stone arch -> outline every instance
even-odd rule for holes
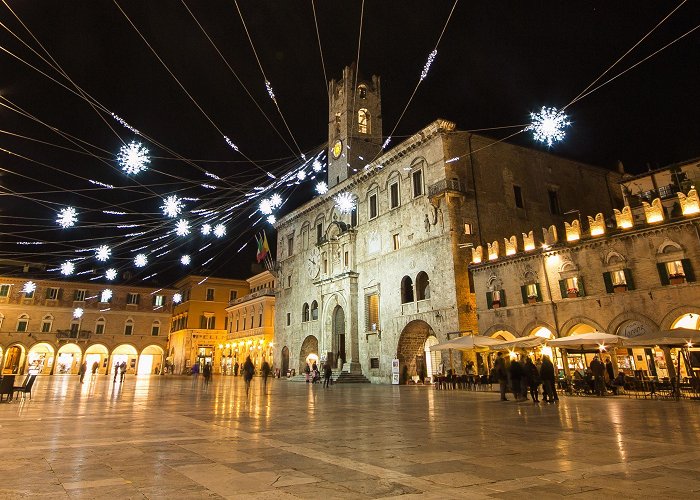
[[[24,365],[26,354],[26,348],[23,344],[16,342],[8,346],[4,353],[4,359],[2,371],[3,374],[21,374],[21,371]]]
[[[582,329],[587,329],[585,328],[580,328],[584,325],[590,327],[591,331],[598,331],[605,332],[604,328],[597,322],[587,317],[578,316],[568,320],[561,325],[560,330],[560,337],[568,336]]]
[[[99,343],[95,343],[88,346],[85,351],[85,355],[88,369],[91,373],[94,362],[98,362],[98,367],[97,374],[104,374],[108,373],[109,368],[108,364],[109,350],[104,344]]]
[[[332,314],[336,306],[342,307],[344,311],[349,310],[347,301],[343,294],[339,292],[330,295],[322,301],[322,309],[321,313],[323,318],[323,332],[332,332],[332,328],[333,324],[332,319],[333,319]]]
[[[54,370],[54,374],[77,374],[81,365],[83,356],[83,351],[79,345],[74,343],[67,343],[60,346],[57,353]]]
[[[115,363],[119,363],[126,362],[126,374],[134,374],[136,370],[138,355],[138,350],[132,343],[123,343],[118,345],[112,350],[108,367],[112,373],[113,372]]]
[[[416,277],[416,300],[426,300],[430,298],[430,281],[428,275],[425,271],[420,271]]]
[[[575,272],[578,271],[578,267],[570,260],[567,258],[568,259],[564,259],[560,266],[559,271],[559,273]]]
[[[328,225],[325,234],[328,241],[336,240],[340,235],[348,231],[348,225],[344,222],[340,220],[332,220]]]
[[[425,343],[429,336],[436,336],[430,325],[424,321],[420,320],[412,320],[403,329],[399,337],[396,356],[399,361],[399,371],[401,383],[406,383],[409,378],[416,375],[420,376],[423,368],[422,364],[425,363]]]
[[[522,331],[521,336],[525,337],[533,335],[535,331],[541,328],[545,328],[551,332],[556,337],[556,328],[552,325],[543,321],[539,320],[534,320],[529,323],[526,326]]]
[[[401,177],[400,172],[395,169],[390,172],[387,175],[383,188],[388,193],[389,186],[395,182],[399,182],[400,184]]]
[[[303,373],[306,366],[308,357],[314,355],[318,358],[319,347],[318,343],[318,339],[312,335],[308,335],[304,340],[301,346],[299,360],[299,373]]]
[[[605,256],[604,260],[605,264],[609,266],[611,265],[624,263],[627,259],[617,251],[609,251]]]
[[[516,338],[516,334],[511,333],[517,331],[504,323],[498,323],[500,324],[495,324],[490,327],[480,334],[487,337],[492,337],[496,334],[502,331],[508,332],[513,338]]]
[[[670,329],[674,322],[682,316],[686,314],[700,314],[700,309],[696,306],[683,305],[675,308],[666,314],[660,322],[660,329],[665,330]]]
[[[659,246],[657,249],[657,255],[660,256],[666,254],[679,253],[683,251],[682,246],[678,243],[674,241],[669,239],[665,239]]]
[[[610,322],[606,332],[632,338],[642,334],[657,330],[658,326],[652,319],[638,312],[624,312],[613,318]]]
[[[161,373],[164,359],[164,352],[163,348],[155,344],[151,344],[144,348],[141,352],[138,358],[138,364],[136,373],[139,375],[150,375],[154,374],[157,375]]]
[[[45,375],[50,375],[54,363],[56,350],[54,345],[48,342],[37,342],[29,348],[24,365],[26,366],[23,372],[33,373]]]
[[[282,348],[281,355],[281,376],[286,376],[287,372],[289,369],[289,349],[286,345]]]
[[[517,338],[515,335],[510,332],[506,330],[501,330],[491,333],[490,337],[495,339],[509,341],[516,340]]]

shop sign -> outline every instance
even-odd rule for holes
[[[397,359],[393,359],[392,362],[392,385],[399,385],[400,381],[399,364],[399,360]]]
[[[619,335],[628,338],[633,338],[639,336],[648,332],[649,331],[646,325],[639,321],[629,321],[624,324],[620,329]]]

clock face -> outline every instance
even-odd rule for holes
[[[309,277],[314,278],[319,275],[320,269],[320,257],[321,259],[320,250],[315,246],[310,252],[308,257],[306,261],[306,269]]]
[[[337,141],[333,144],[332,151],[333,158],[335,159],[339,158],[342,152],[342,147],[343,145],[341,140],[335,140]]]

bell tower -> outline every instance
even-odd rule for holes
[[[369,81],[358,77],[355,84],[356,66],[354,62],[351,66],[344,68],[342,79],[338,81],[332,79],[329,83],[329,126],[328,159],[328,186],[332,187],[345,180],[355,173],[362,170],[366,164],[370,163],[381,150],[382,140],[382,126],[380,80],[379,76],[373,75]]]

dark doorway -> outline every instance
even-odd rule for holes
[[[333,326],[334,350],[337,354],[337,357],[345,362],[346,358],[345,328],[345,318],[343,308],[337,305],[333,313]]]
[[[289,350],[287,346],[285,346],[282,350],[281,374],[281,376],[286,376],[289,369]]]

